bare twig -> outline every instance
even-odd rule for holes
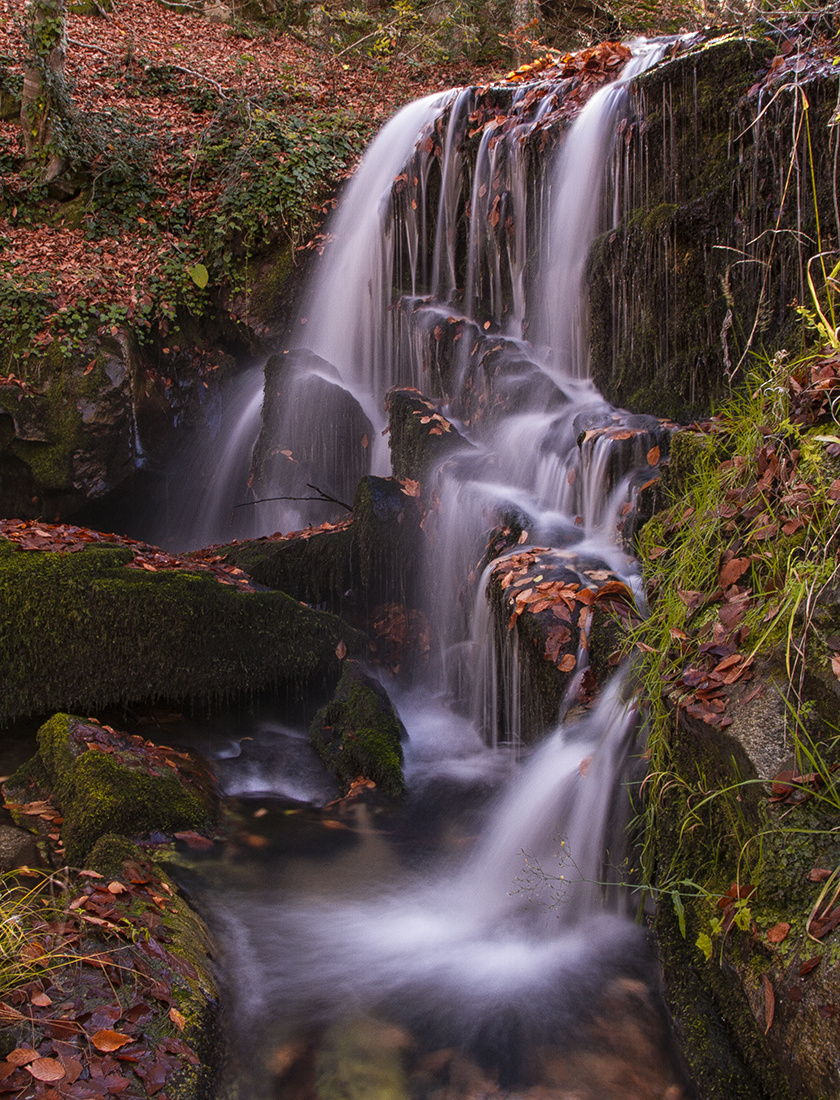
[[[307,483],[307,487],[311,489],[319,495],[317,496],[306,496],[302,497],[294,496],[279,496],[267,498],[262,498],[251,501],[243,502],[234,506],[235,509],[242,507],[254,505],[265,502],[280,501],[335,503],[349,512],[353,511],[352,506],[326,493],[318,487]]]

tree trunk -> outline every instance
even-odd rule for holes
[[[65,0],[32,0],[28,6],[26,23],[27,53],[24,66],[21,117],[26,159],[31,162],[45,159],[44,182],[48,182],[60,175],[65,166],[65,159],[54,146],[54,118],[60,107],[60,93],[64,83],[65,67]]]

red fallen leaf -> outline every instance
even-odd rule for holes
[[[53,1003],[51,998],[45,993],[39,991],[32,995],[30,999],[32,1004],[38,1007],[47,1007]]]
[[[765,1035],[768,1034],[773,1022],[775,1009],[775,996],[771,982],[767,976],[763,974],[762,979],[764,991],[765,1021]]]
[[[104,1029],[95,1033],[91,1038],[93,1045],[99,1050],[103,1052],[111,1052],[119,1049],[123,1046],[134,1041],[132,1037],[128,1035],[108,1029]]]
[[[814,917],[808,927],[808,932],[812,938],[819,940],[823,938],[830,932],[834,930],[840,922],[840,905],[828,912]]]
[[[174,834],[174,838],[184,841],[190,849],[199,851],[213,848],[214,841],[195,832],[179,832]]]
[[[818,1012],[821,1017],[825,1019],[830,1019],[835,1017],[840,1014],[840,1007],[836,1004],[824,1004],[818,1006]]]
[[[801,986],[795,985],[788,990],[788,999],[794,1003],[800,1003],[803,996]]]
[[[768,930],[767,935],[768,942],[774,944],[778,944],[784,941],[790,930],[790,924],[787,922],[780,922]]]
[[[61,1063],[56,1059],[44,1057],[40,1057],[25,1066],[25,1068],[35,1079],[47,1083],[53,1083],[63,1079],[65,1076],[65,1070]]]
[[[104,1077],[102,1081],[103,1084],[111,1095],[119,1095],[129,1088],[132,1082],[129,1079],[118,1073],[111,1073]]]
[[[795,786],[790,782],[793,778],[793,771],[789,769],[784,769],[775,776],[772,782],[772,796],[770,801],[784,801],[796,790]]]
[[[815,969],[821,962],[823,958],[823,955],[816,955],[805,961],[802,965],[799,972],[799,977],[804,977]]]
[[[733,558],[722,566],[719,573],[719,583],[721,588],[728,588],[744,575],[751,566],[751,562],[750,558]]]
[[[34,1061],[40,1057],[37,1051],[31,1048],[22,1047],[12,1050],[6,1057],[7,1062],[16,1067],[24,1066]]]
[[[0,1062],[0,1082],[4,1081],[9,1077],[18,1072],[18,1067],[7,1062]]]

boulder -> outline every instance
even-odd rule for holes
[[[383,687],[355,661],[347,661],[332,701],[317,713],[310,728],[310,739],[328,771],[335,776],[343,793],[347,792],[356,779],[371,779],[383,793],[399,797],[404,791],[402,740],[407,734]]]

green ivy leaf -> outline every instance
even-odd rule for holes
[[[209,281],[209,274],[206,266],[200,263],[197,263],[187,269],[189,274],[193,281],[200,289],[204,289],[207,285]]]

